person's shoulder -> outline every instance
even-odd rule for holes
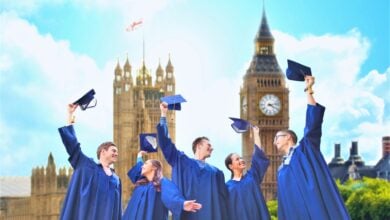
[[[208,163],[206,163],[209,167],[210,168],[214,171],[218,173],[222,173],[223,175],[223,171],[221,170],[217,167]]]

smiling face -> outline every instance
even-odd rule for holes
[[[102,149],[100,153],[100,160],[106,161],[108,164],[112,164],[116,162],[118,158],[118,150],[116,146],[112,145],[106,150],[107,149]]]
[[[233,170],[240,172],[244,172],[243,171],[246,167],[246,163],[238,154],[234,153],[233,155],[232,153],[231,160],[231,164],[229,166],[230,169]]]

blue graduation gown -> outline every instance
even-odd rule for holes
[[[278,172],[278,219],[314,219],[318,220],[325,219],[350,219],[350,218],[341,196],[320,150],[320,142],[322,133],[321,129],[325,108],[317,103],[316,106],[312,105],[308,105],[306,113],[306,123],[303,137],[300,141],[297,147],[292,149],[289,156],[283,162]]]
[[[264,198],[261,192],[260,185],[263,179],[265,173],[269,165],[269,160],[266,156],[264,152],[255,145],[255,149],[252,158],[252,165],[248,172],[244,175],[240,181],[233,180],[229,180],[226,184],[227,188],[229,192],[228,209],[230,219],[251,220],[265,220],[270,219],[269,212]]]
[[[212,220],[224,220],[228,219],[227,212],[227,190],[225,185],[224,174],[217,168],[209,164],[190,158],[182,152],[177,150],[169,137],[168,128],[166,122],[166,118],[162,117],[159,124],[157,126],[157,132],[159,144],[166,160],[172,167],[172,181],[177,185],[185,199],[192,200],[202,204],[202,208],[198,211],[194,213],[184,211],[180,219],[193,220],[191,219]]]
[[[122,218],[124,220],[168,220],[168,210],[170,210],[174,216],[180,216],[182,212],[183,208],[184,198],[180,193],[176,185],[166,178],[162,178],[161,183],[161,191],[158,193],[152,183],[137,186],[134,190],[130,200]],[[141,176],[141,169],[144,162],[138,162],[134,167],[129,170],[128,175],[132,182],[135,183],[140,179],[145,177]]]
[[[101,165],[94,162],[93,159],[87,157],[82,152],[73,127],[72,124],[58,129],[69,156],[69,161],[72,166],[74,171],[69,184],[66,196],[64,201],[60,219],[73,220],[85,220],[89,219],[94,220],[121,219],[121,185],[119,177],[114,173],[110,176],[106,175]]]

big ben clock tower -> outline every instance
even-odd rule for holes
[[[286,86],[284,74],[280,68],[274,52],[274,39],[269,28],[264,9],[260,27],[255,39],[255,51],[250,65],[243,78],[243,84],[240,91],[240,112],[241,118],[248,120],[252,124],[260,126],[261,142],[262,146],[266,154],[270,160],[270,165],[263,179],[262,188],[263,194],[266,200],[274,199],[276,197],[277,187],[276,181],[277,171],[281,161],[276,148],[273,145],[274,136],[278,130],[289,128],[289,91]],[[253,152],[253,141],[248,132],[243,134],[242,139],[242,155],[247,162],[251,161],[251,157]]]

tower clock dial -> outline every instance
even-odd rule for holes
[[[277,95],[271,94],[266,94],[260,99],[259,103],[259,107],[262,112],[263,113],[268,116],[273,116],[279,113],[281,109],[281,104],[280,100]]]

